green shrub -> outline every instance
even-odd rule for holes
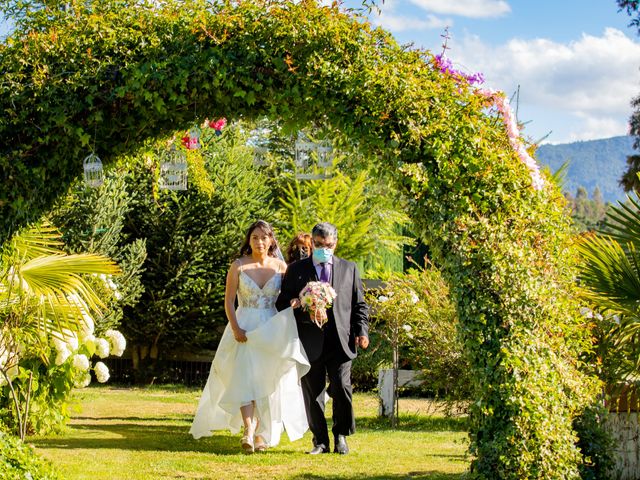
[[[358,173],[346,174],[336,169],[330,178],[322,180],[292,181],[283,188],[278,215],[284,237],[289,239],[299,232],[311,232],[314,225],[320,221],[332,222],[338,229],[339,239],[336,254],[344,258],[355,261],[369,260],[373,267],[380,267],[382,263],[382,255],[398,255],[402,250],[403,245],[412,243],[412,239],[396,232],[410,221],[401,207],[393,203],[395,196],[376,182],[370,179],[366,170]]]
[[[19,399],[18,405],[21,410],[24,432],[29,435],[43,435],[61,431],[67,423],[70,413],[70,399],[73,388],[84,388],[95,378],[101,383],[106,383],[110,374],[107,366],[93,355],[103,358],[108,355],[121,356],[124,350],[124,342],[119,334],[113,330],[99,332],[86,330],[76,334],[69,331],[62,337],[49,337],[50,341],[37,356],[33,351],[24,351],[19,361],[17,377],[13,378],[10,385],[0,382],[0,421],[15,431],[19,431],[19,417],[13,397],[13,392]],[[108,345],[107,351],[100,352],[96,346],[98,341]],[[115,345],[111,334],[117,335],[119,345]]]
[[[43,364],[41,360],[34,358],[21,361],[20,373],[12,382],[12,387],[21,400],[20,405],[23,412],[27,397],[29,400],[29,405],[26,431],[27,435],[42,434],[48,434],[58,432],[65,426],[69,418],[69,397],[74,385],[75,374],[69,362],[61,366],[56,366],[54,362],[48,366]],[[15,405],[12,400],[9,385],[4,385],[0,398],[0,420],[4,423],[13,431],[19,431],[18,418]]]
[[[367,295],[367,301],[371,307],[371,331],[379,337],[380,346],[370,352],[361,352],[359,359],[363,356],[365,361],[384,355],[387,366],[392,365],[393,345],[397,346],[399,368],[421,370],[423,383],[421,390],[453,402],[469,399],[470,391],[469,367],[463,354],[462,345],[458,338],[458,321],[454,306],[449,295],[449,290],[439,271],[431,266],[421,269],[412,269],[404,274],[394,274],[388,277],[381,288],[369,291]]]
[[[13,436],[6,432],[0,423],[0,479],[5,480],[21,480],[25,479],[38,480],[57,480],[61,478],[55,471],[49,462],[39,457],[35,452],[32,447],[24,443],[18,438]]]
[[[582,480],[612,480],[617,478],[615,471],[616,464],[615,451],[615,442],[611,432],[604,426],[604,422],[609,412],[603,406],[594,406],[585,410],[574,422],[574,427],[579,438],[578,445],[585,459],[580,468],[580,475]]]
[[[113,283],[109,278],[119,273],[117,266],[107,257],[95,254],[81,254],[69,255],[60,249],[60,234],[50,225],[44,224],[23,231],[0,251],[0,389],[0,421],[7,423],[23,440],[27,434],[37,431],[45,433],[60,427],[66,418],[65,407],[73,384],[84,385],[90,381],[91,356],[97,352],[103,358],[110,352],[121,355],[126,341],[115,331],[95,331],[96,320],[103,316],[105,302],[115,293],[103,284]],[[108,377],[106,366],[96,364],[94,368],[104,382]],[[110,346],[111,341],[95,339],[98,332],[107,337],[118,336],[117,346]]]
[[[102,297],[107,301],[104,315],[99,318],[96,325],[100,332],[113,328],[118,329],[122,319],[124,307],[135,305],[142,294],[141,271],[146,255],[145,239],[132,237],[123,232],[128,213],[132,210],[134,195],[127,189],[126,180],[116,168],[106,172],[103,186],[99,188],[88,188],[81,179],[74,182],[65,196],[61,197],[54,208],[47,216],[61,231],[65,250],[70,253],[98,253],[113,259],[123,272],[116,278],[110,278],[107,283],[98,278],[93,282],[94,288],[103,293]],[[112,292],[114,286],[116,294]]]
[[[391,368],[392,350],[389,343],[385,341],[383,337],[377,333],[375,329],[370,329],[370,346],[365,350],[359,350],[357,358],[352,364],[352,383],[355,390],[362,391],[371,391],[378,387],[378,373],[380,369],[387,369]]]

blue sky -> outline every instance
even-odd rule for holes
[[[520,87],[517,118],[525,124],[524,134],[536,141],[547,135],[546,142],[557,143],[610,137],[627,133],[631,99],[640,93],[640,40],[636,29],[628,27],[629,17],[623,12],[618,12],[615,0],[386,0],[377,2],[382,14],[372,13],[370,18],[373,23],[391,31],[400,43],[412,43],[417,47],[442,52],[442,35],[446,26],[450,36],[447,54],[456,66],[470,73],[483,72],[488,87],[503,90],[509,97]],[[361,0],[347,0],[346,6],[361,6]],[[6,34],[7,23],[0,24],[0,35]]]
[[[524,134],[536,141],[549,134],[545,142],[555,143],[611,137],[628,133],[628,119],[632,111],[629,101],[640,92],[640,40],[636,29],[628,27],[630,19],[624,12],[619,12],[615,0],[387,0],[378,3],[382,14],[371,13],[372,22],[392,32],[400,43],[408,43],[440,53],[444,29],[448,26],[449,36],[447,55],[457,67],[471,73],[479,71],[485,73],[486,86],[505,91],[509,97],[520,87],[517,118],[525,124]]]

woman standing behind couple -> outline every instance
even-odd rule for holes
[[[291,441],[301,438],[308,426],[299,380],[309,371],[310,366],[299,339],[292,307],[277,313],[275,305],[287,265],[279,257],[279,249],[272,227],[266,222],[259,220],[250,226],[240,251],[241,257],[232,263],[227,276],[225,294],[225,310],[228,322],[218,347],[190,432],[196,438],[211,435],[213,430],[230,429],[233,434],[243,429],[241,445],[244,452],[265,451],[267,447],[277,445],[285,428]],[[292,300],[290,305],[298,307],[300,301]],[[237,311],[234,304],[237,297]]]

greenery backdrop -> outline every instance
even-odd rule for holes
[[[449,285],[460,321],[459,332],[469,369],[474,400],[469,414],[473,476],[486,479],[577,478],[588,459],[581,452],[573,422],[593,401],[599,385],[593,373],[586,371],[581,356],[592,347],[575,292],[575,256],[561,194],[547,181],[540,190],[532,188],[531,171],[522,160],[523,140],[507,136],[505,110],[499,95],[476,90],[463,75],[444,70],[430,52],[402,48],[387,34],[349,13],[308,0],[300,2],[184,2],[147,5],[136,2],[8,2],[0,4],[18,27],[0,48],[0,105],[5,113],[0,122],[0,182],[14,187],[0,191],[1,239],[7,239],[18,226],[39,217],[78,175],[81,160],[92,148],[109,164],[121,155],[132,154],[147,139],[167,138],[176,128],[189,129],[200,111],[212,116],[280,119],[292,131],[320,121],[336,140],[378,160],[407,194],[407,210]]]

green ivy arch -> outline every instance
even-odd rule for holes
[[[460,332],[473,369],[475,396],[471,411],[470,430],[474,475],[486,479],[577,478],[584,461],[571,423],[593,399],[597,384],[593,377],[584,373],[579,356],[588,349],[589,337],[574,300],[575,260],[560,192],[548,184],[541,192],[531,188],[531,176],[512,148],[501,121],[484,98],[459,79],[438,71],[430,53],[402,48],[384,31],[375,29],[358,17],[311,1],[189,1],[152,8],[125,1],[77,2],[16,3],[2,2],[17,21],[17,31],[0,46],[0,103],[3,113],[0,122],[0,201],[2,240],[45,210],[79,173],[83,158],[93,146],[104,162],[136,148],[142,140],[192,125],[195,110],[213,116],[272,117],[286,120],[293,128],[319,121],[368,155],[378,155],[384,167],[396,171],[398,184],[408,192],[412,213],[450,284],[461,322]]]

